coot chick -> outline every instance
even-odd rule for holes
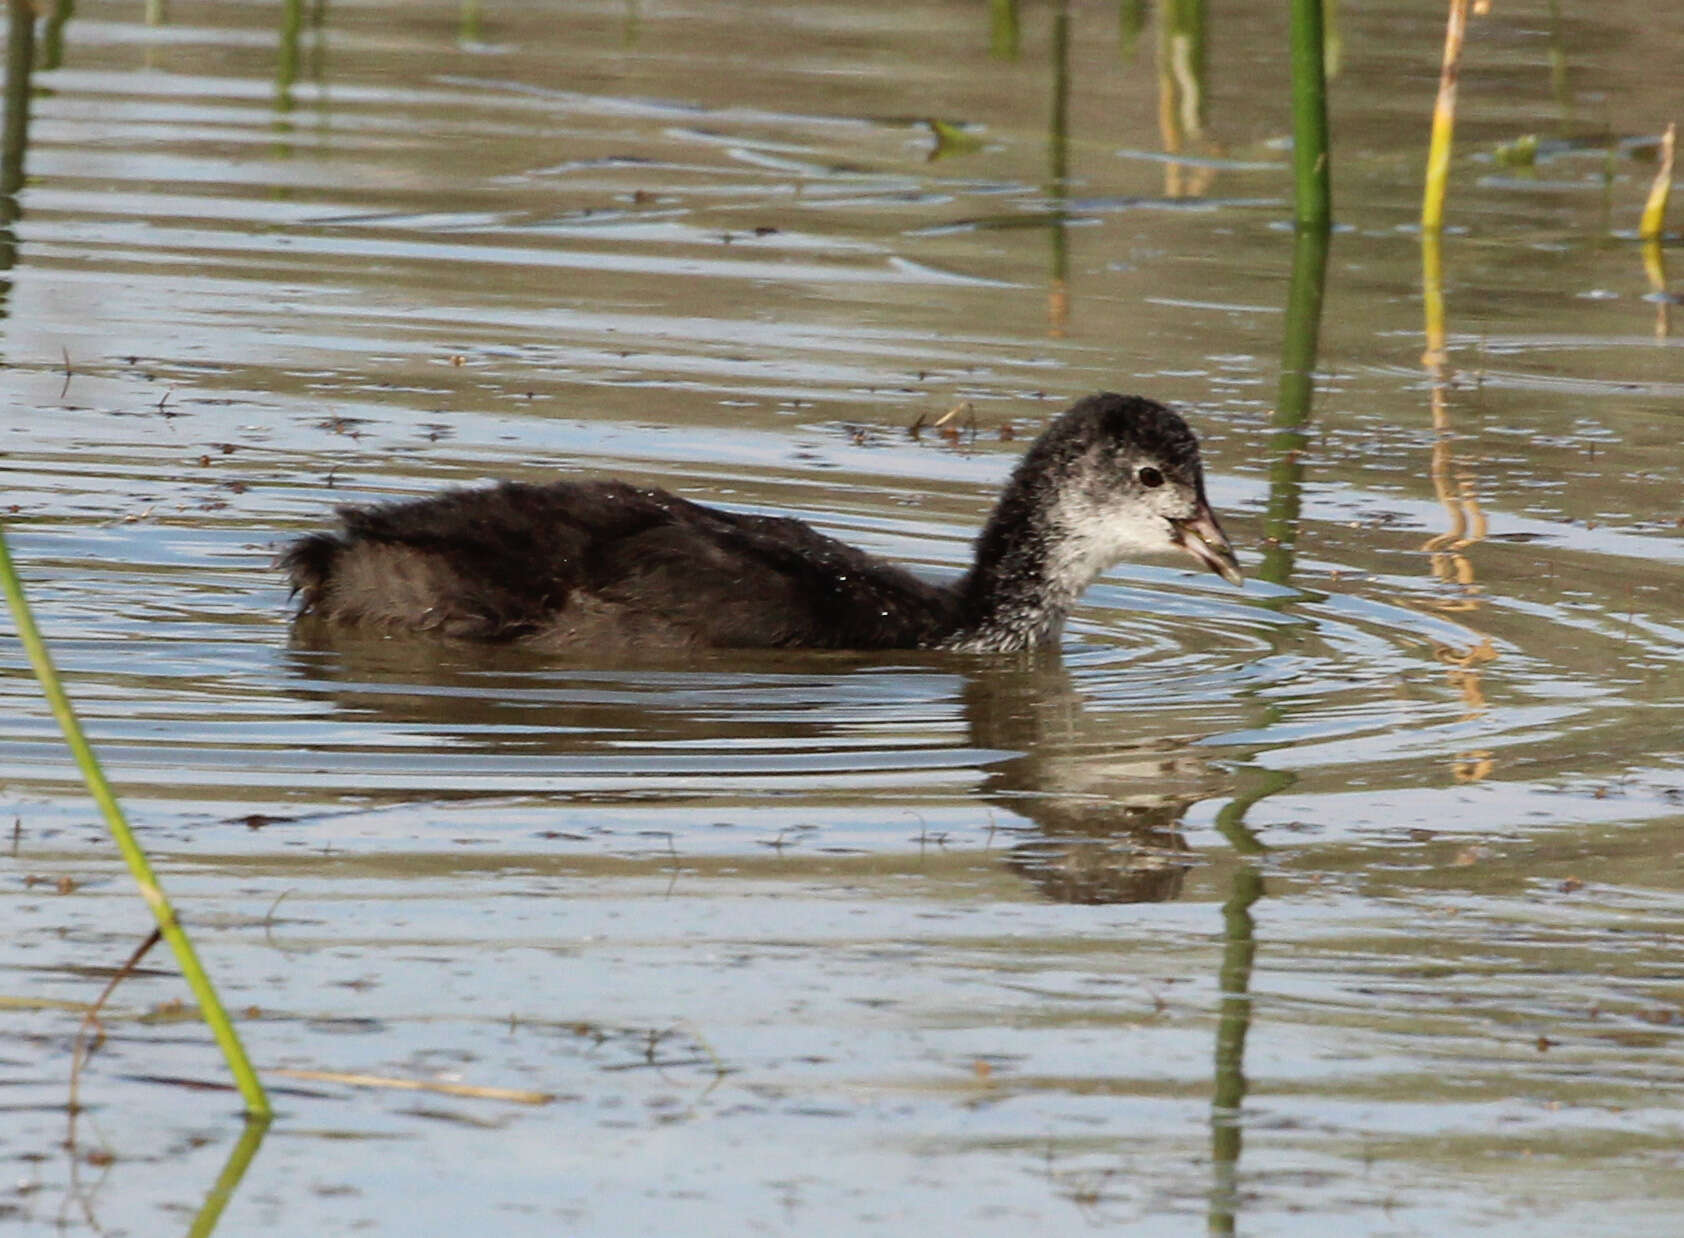
[[[599,654],[698,647],[758,648],[1023,650],[1057,641],[1068,612],[1097,576],[1130,552],[1181,550],[1237,586],[1243,577],[1205,494],[1197,437],[1177,413],[1146,398],[1103,393],[1085,398],[1056,418],[1019,462],[976,544],[974,566],[952,584],[933,584],[791,519],[732,513],[617,481],[509,482],[412,501],[338,508],[343,531],[310,535],[292,543],[279,560],[301,602],[299,613],[331,623]]]

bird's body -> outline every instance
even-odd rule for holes
[[[585,480],[534,485],[508,482],[412,503],[344,509],[345,535],[317,535],[294,545],[286,562],[310,609],[332,619],[479,640],[524,642],[555,649],[657,646],[880,648],[922,644],[955,624],[956,596],[794,520],[728,512],[617,481]]]
[[[344,531],[310,535],[292,544],[280,558],[305,612],[330,623],[607,655],[682,648],[1023,649],[1056,641],[1065,616],[1094,577],[1130,550],[1180,548],[1237,583],[1233,556],[1204,498],[1196,438],[1176,413],[1141,398],[1103,395],[1085,399],[1055,420],[1020,463],[978,542],[974,567],[951,585],[934,584],[791,519],[733,513],[613,480],[506,483],[407,502],[339,509]]]

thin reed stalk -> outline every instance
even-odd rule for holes
[[[1323,0],[1293,0],[1290,32],[1293,110],[1293,158],[1295,178],[1294,221],[1298,228],[1326,229],[1331,223],[1330,155],[1326,100],[1326,69]]]
[[[244,1051],[241,1041],[173,908],[159,884],[83,732],[32,615],[6,541],[4,528],[0,525],[0,586],[13,614],[18,634],[47,700],[88,787],[157,922],[161,934],[170,945],[206,1022],[224,1055],[251,1118],[268,1120],[272,1112],[269,1100]]]
[[[1457,87],[1470,0],[1450,0],[1439,88],[1434,111],[1425,182],[1421,222],[1423,230],[1436,231],[1442,227],[1454,128]]]
[[[1660,239],[1664,231],[1666,212],[1672,186],[1676,140],[1676,123],[1670,123],[1661,141],[1659,166],[1650,190],[1640,222],[1639,235],[1643,240]]]

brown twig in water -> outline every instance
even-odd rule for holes
[[[973,437],[975,433],[975,420],[974,409],[970,401],[960,401],[932,420],[922,411],[908,429],[908,435],[915,440],[919,439],[922,430],[926,427],[941,431],[955,418],[964,415],[968,420]],[[954,431],[945,431],[947,435]]]
[[[111,978],[94,1002],[89,1006],[78,1029],[73,1047],[69,1092],[69,1109],[72,1115],[79,1111],[78,1094],[80,1069],[99,1045],[97,1041],[90,1046],[86,1039],[91,1028],[98,1030],[99,1040],[103,1041],[103,1027],[98,1018],[99,1011],[120,982],[131,975],[142,959],[162,938],[161,930],[155,927],[141,944]]]
[[[968,401],[960,401],[939,417],[930,423],[931,427],[939,431],[945,440],[957,444],[967,432],[973,444],[977,431],[977,423],[973,405]],[[956,419],[962,419],[963,429],[956,425],[948,425]]]

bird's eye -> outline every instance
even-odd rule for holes
[[[1139,482],[1147,488],[1155,488],[1162,485],[1165,479],[1161,471],[1151,466],[1141,467],[1137,475]]]

